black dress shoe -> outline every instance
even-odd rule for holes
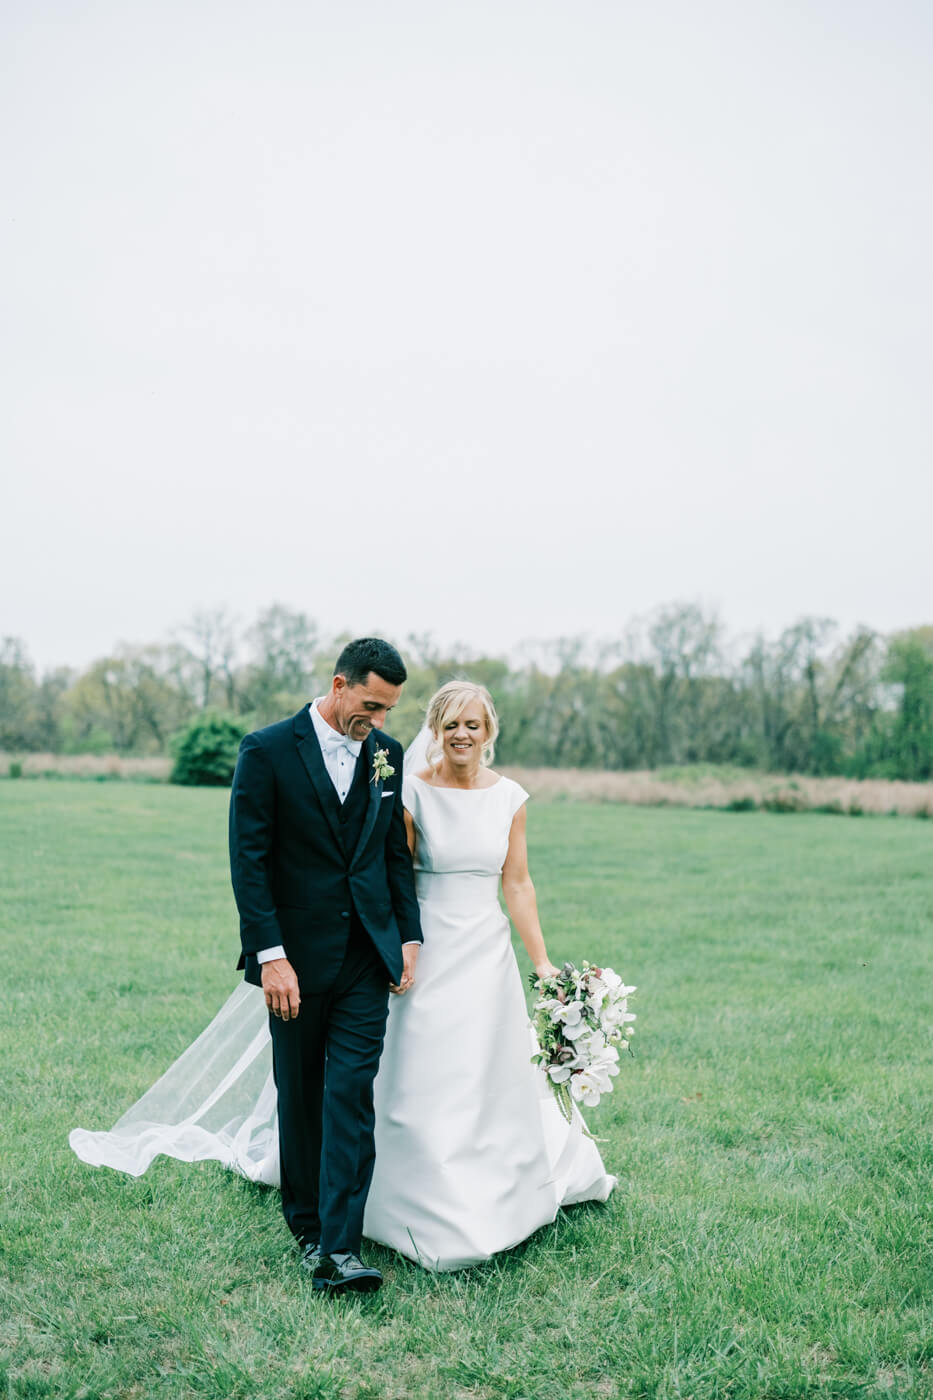
[[[322,1256],[313,1274],[313,1289],[333,1294],[344,1292],[370,1293],[378,1290],[382,1282],[382,1274],[376,1269],[365,1266],[357,1255],[349,1252],[340,1252]]]
[[[301,1246],[299,1264],[301,1269],[306,1272],[311,1273],[316,1269],[321,1259],[320,1245],[317,1243],[308,1242]]]

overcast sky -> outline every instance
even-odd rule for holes
[[[22,636],[39,665],[83,664],[123,641],[157,641],[198,608],[225,603],[246,620],[274,600],[308,611],[325,631],[422,632],[492,650],[559,633],[617,634],[630,618],[677,598],[717,608],[730,631],[775,630],[809,612],[887,630],[933,620],[933,459],[931,437],[933,7],[903,0],[679,0],[472,0],[462,3],[247,0],[7,0],[0,12],[0,276],[2,280],[0,633]]]

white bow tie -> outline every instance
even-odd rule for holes
[[[346,749],[352,757],[357,758],[362,748],[362,741],[353,741],[343,734],[329,728],[324,739],[325,747],[336,753],[342,747]]]

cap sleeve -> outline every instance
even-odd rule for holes
[[[508,785],[506,792],[510,821],[529,798],[529,793],[512,779],[505,779]]]

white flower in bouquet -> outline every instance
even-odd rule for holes
[[[573,1071],[577,1066],[576,1060],[573,1059],[567,1062],[558,1062],[547,1067],[547,1073],[552,1083],[557,1084],[564,1083],[569,1080]]]
[[[598,1013],[601,1007],[606,1000],[609,994],[609,989],[599,979],[595,983],[591,983],[586,1003],[590,1008]]]
[[[602,1094],[612,1092],[612,1080],[619,1072],[619,1050],[628,1050],[635,1015],[627,1010],[627,998],[637,989],[626,985],[612,969],[592,966],[585,960],[580,970],[568,962],[555,976],[539,978],[532,974],[532,986],[539,995],[534,1007],[534,1027],[539,1048],[532,1059],[544,1069],[564,1116],[571,1121],[574,1100],[590,1107],[598,1105]]]
[[[587,1028],[583,1013],[583,1007],[580,1002],[571,1001],[565,1003],[555,1002],[550,1009],[550,1016],[553,1023],[560,1026],[565,1039],[573,1040],[583,1034]]]
[[[581,1101],[587,1106],[597,1106],[603,1093],[611,1092],[612,1086],[610,1080],[608,1067],[598,1064],[593,1064],[572,1077],[570,1089],[574,1099]],[[613,1066],[614,1073],[618,1073],[618,1066]]]

